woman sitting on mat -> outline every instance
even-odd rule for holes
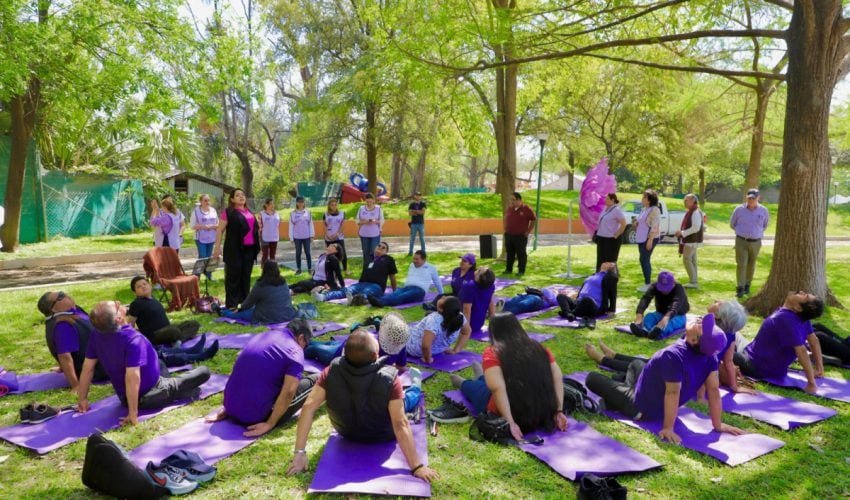
[[[306,303],[297,307],[293,307],[289,288],[285,280],[280,274],[279,267],[275,261],[267,260],[262,267],[262,273],[247,297],[240,305],[237,310],[223,309],[219,311],[221,316],[250,322],[256,324],[269,324],[286,322],[299,317],[312,319],[316,317],[315,305]]]
[[[509,312],[515,315],[537,311],[558,305],[557,294],[553,291],[549,289],[538,289],[527,287],[525,294],[519,294],[506,301],[502,300],[497,301],[496,306],[496,311],[500,311]]]
[[[431,313],[411,328],[411,335],[407,343],[407,352],[412,356],[421,357],[424,362],[433,363],[433,356],[443,353],[454,354],[462,351],[470,337],[471,330],[466,317],[461,313],[461,303],[457,297],[445,296],[437,303],[438,311]]]
[[[550,431],[556,428],[564,432],[567,428],[568,422],[562,410],[563,404],[562,372],[550,351],[539,343],[529,338],[519,321],[513,314],[501,312],[490,320],[489,329],[491,344],[483,351],[483,367],[477,363],[472,366],[477,380],[466,380],[456,375],[451,376],[452,384],[462,392],[478,413],[486,411],[502,416],[509,423],[512,436],[518,441],[523,439],[523,434],[540,429]]]
[[[616,262],[603,262],[600,267],[600,271],[585,279],[575,298],[568,293],[559,293],[556,298],[560,309],[558,315],[573,322],[577,317],[582,318],[582,325],[592,329],[596,327],[596,317],[616,310],[617,288],[619,277]]]
[[[329,290],[337,290],[346,286],[345,285],[341,267],[340,262],[344,257],[342,247],[337,243],[330,243],[327,247],[325,252],[318,257],[314,273],[310,279],[300,281],[292,285],[290,289],[293,294],[302,293],[308,293],[317,287],[322,287],[322,291]]]
[[[432,301],[421,304],[424,310],[433,312],[437,310],[437,302],[445,295],[460,297],[464,284],[475,281],[476,271],[476,256],[470,252],[461,257],[460,265],[452,271],[449,286],[445,293],[437,295]]]
[[[483,266],[475,271],[474,276],[474,280],[465,282],[460,292],[459,298],[462,303],[464,316],[469,319],[470,327],[471,331],[478,331],[483,327],[484,323],[488,316],[492,317],[495,313],[495,305],[493,299],[495,292],[495,274],[489,267]]]
[[[679,444],[682,439],[673,431],[679,408],[694,397],[704,384],[707,391],[709,411],[714,430],[739,435],[745,432],[737,428],[723,423],[721,419],[722,407],[719,390],[718,365],[716,354],[726,345],[726,338],[722,331],[716,327],[713,313],[687,323],[685,337],[654,354],[649,360],[618,355],[602,344],[604,354],[600,354],[589,344],[585,345],[588,356],[602,365],[614,368],[614,362],[620,362],[616,369],[621,370],[625,366],[626,373],[610,378],[600,373],[592,372],[586,378],[587,388],[603,398],[607,408],[621,413],[627,417],[637,420],[662,421],[663,425],[659,433],[660,438]]]

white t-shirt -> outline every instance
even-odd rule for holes
[[[422,357],[422,341],[425,331],[431,331],[436,335],[431,347],[431,356],[440,354],[449,348],[457,339],[460,333],[462,327],[452,332],[447,332],[442,328],[443,316],[438,312],[432,312],[418,323],[411,328],[410,335],[406,348],[408,354],[417,357]],[[463,325],[469,324],[465,316],[464,316]]]

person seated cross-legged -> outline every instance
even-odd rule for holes
[[[687,295],[682,285],[676,282],[672,273],[668,271],[663,271],[658,274],[657,282],[650,285],[639,302],[636,311],[636,321],[630,325],[631,332],[635,335],[641,337],[647,337],[653,340],[663,338],[684,327],[686,323],[686,316],[690,307]],[[645,311],[654,299],[656,311],[643,316]]]
[[[181,377],[169,378],[162,377],[160,373],[167,372],[161,364],[156,351],[150,341],[126,322],[126,309],[117,302],[105,301],[97,304],[91,313],[91,321],[96,330],[90,337],[78,389],[78,411],[85,412],[89,410],[88,394],[95,366],[98,362],[102,364],[116,393],[122,404],[128,407],[128,415],[120,420],[122,425],[136,425],[139,409],[161,408],[175,401],[197,396],[199,387],[209,379],[210,373],[207,367],[201,366],[186,372]]]
[[[425,295],[432,285],[436,288],[438,294],[443,294],[443,286],[436,268],[426,261],[427,255],[425,251],[417,249],[413,256],[404,285],[391,293],[380,296],[372,295],[367,296],[369,303],[375,307],[393,306],[422,301]]]
[[[603,398],[608,409],[618,411],[627,417],[637,420],[663,421],[660,437],[677,444],[682,440],[673,430],[680,407],[695,397],[699,389],[704,385],[707,392],[709,411],[714,430],[738,435],[743,434],[742,430],[721,422],[722,403],[720,398],[717,353],[725,346],[726,340],[722,331],[715,327],[715,319],[712,313],[688,323],[684,338],[657,352],[647,361],[639,358],[629,360],[625,357],[619,358],[606,351],[604,357],[612,361],[624,361],[626,372],[616,380],[597,372],[591,372],[586,379],[587,388]],[[614,368],[613,363],[607,363],[589,344],[586,349],[589,356],[599,363]]]
[[[388,279],[394,292],[397,288],[397,281],[396,277],[398,270],[394,258],[388,254],[389,248],[387,242],[380,242],[375,248],[373,256],[369,262],[364,262],[363,270],[358,283],[336,290],[314,290],[311,295],[315,301],[322,302],[347,298],[350,305],[354,304],[364,305],[368,304],[367,297],[384,295]],[[354,298],[362,295],[362,301],[360,296],[355,303]]]
[[[315,414],[322,404],[327,403],[327,414],[334,429],[346,439],[362,442],[384,442],[396,440],[406,459],[413,475],[428,482],[438,478],[437,473],[422,463],[418,455],[411,428],[405,413],[405,394],[395,368],[384,364],[379,360],[379,344],[376,338],[364,330],[357,330],[347,340],[343,356],[335,359],[322,373],[303,407],[298,420],[294,456],[286,472],[291,475],[305,471],[308,465],[306,447]]]

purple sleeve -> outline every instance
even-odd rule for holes
[[[55,327],[54,332],[54,342],[57,354],[71,353],[79,351],[79,337],[75,328],[70,324],[66,322],[58,322]]]
[[[659,360],[661,364],[661,370],[663,381],[668,382],[681,383],[683,379],[683,367],[681,361],[669,352],[665,352]]]
[[[146,351],[141,340],[144,337],[137,337],[129,342],[128,347],[125,353],[125,367],[141,367],[147,361]]]

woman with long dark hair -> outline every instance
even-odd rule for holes
[[[457,297],[445,296],[437,303],[437,312],[432,312],[417,324],[411,328],[411,334],[407,344],[407,351],[410,355],[421,358],[427,363],[433,362],[433,356],[443,353],[452,354],[459,352],[464,348],[471,334],[471,330],[466,317],[461,313],[461,302]]]
[[[286,281],[281,275],[278,264],[272,260],[267,260],[262,266],[262,273],[247,297],[240,305],[238,310],[220,309],[221,316],[246,321],[257,324],[269,324],[286,322],[298,317],[306,318],[315,316],[315,306],[311,304],[302,304],[297,307],[293,307],[290,291]],[[302,306],[312,309],[314,312],[302,311]]]
[[[477,412],[488,411],[502,416],[509,423],[512,436],[520,441],[525,433],[541,429],[551,431],[556,428],[564,432],[567,427],[567,420],[562,410],[563,404],[562,372],[550,351],[539,343],[531,339],[513,314],[502,312],[490,319],[489,328],[491,343],[483,352],[483,366],[475,365],[477,380],[466,380],[456,375],[452,375],[452,382],[472,404]]]
[[[330,198],[328,201],[327,209],[323,217],[325,228],[325,233],[324,238],[326,245],[337,244],[341,250],[341,255],[340,257],[343,271],[348,272],[347,261],[347,254],[345,246],[345,236],[343,226],[345,219],[345,213],[340,211],[338,206],[339,202],[337,198]]]
[[[238,188],[229,194],[229,205],[221,216],[217,231],[213,254],[213,258],[217,258],[222,255],[222,239],[224,248],[223,257],[225,265],[225,278],[226,308],[234,308],[244,301],[250,291],[251,275],[256,258],[260,251],[259,225],[254,215],[247,206],[247,200],[245,192]]]

